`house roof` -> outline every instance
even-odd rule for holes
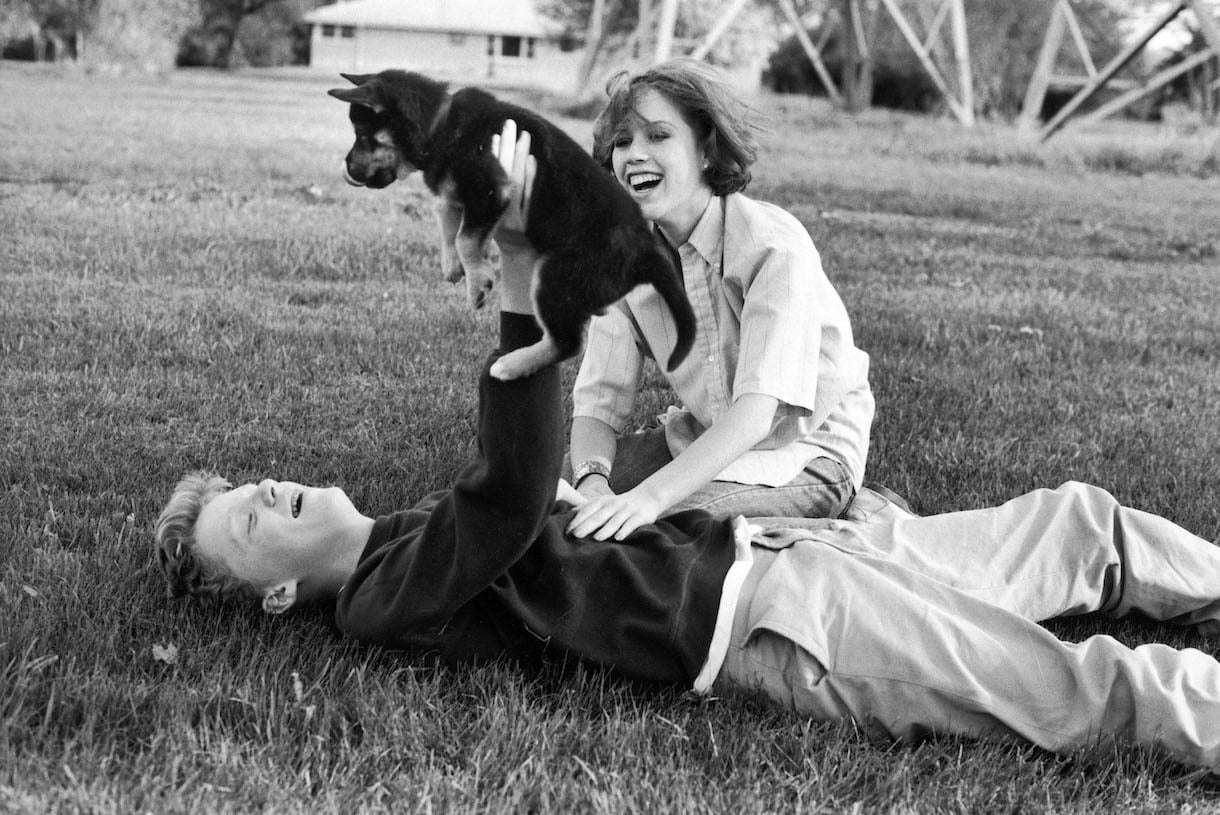
[[[529,0],[400,0],[351,0],[318,8],[304,15],[305,22],[319,24],[331,24],[394,29],[543,37],[550,33]]]

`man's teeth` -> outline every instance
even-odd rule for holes
[[[629,176],[628,181],[633,190],[638,192],[653,188],[662,180],[660,175],[653,173],[642,173]]]

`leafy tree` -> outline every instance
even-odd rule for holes
[[[178,65],[191,66],[234,67],[242,64],[263,65],[278,65],[307,61],[309,28],[301,19],[305,12],[323,4],[324,0],[197,0],[200,11],[199,23],[188,31],[182,40],[178,56]]]
[[[24,38],[30,58],[37,60],[58,60],[78,57],[83,48],[85,37],[96,24],[100,0],[8,0],[0,6],[0,31],[6,40]]]
[[[172,66],[177,40],[196,12],[196,0],[7,0],[0,12],[0,29],[6,30],[9,36],[18,31],[29,32],[30,41],[27,56],[34,59],[73,59],[93,70],[161,70]]]
[[[304,13],[317,5],[310,0],[280,0],[268,4],[258,12],[247,16],[243,21],[239,30],[232,60],[256,66],[272,66],[292,64],[307,64],[309,56],[310,27],[302,19]]]
[[[85,63],[102,70],[124,70],[133,69],[147,72],[162,71],[173,67],[179,40],[197,13],[196,0],[98,0],[98,10],[84,56]]]
[[[538,0],[538,11],[561,24],[567,37],[585,40],[593,10],[600,4],[604,10],[604,41],[594,55],[586,52],[586,59],[595,55],[595,64],[582,66],[582,76],[607,75],[621,68],[648,62],[652,59],[657,23],[664,0],[574,0]],[[770,0],[760,0],[746,5],[739,13],[728,30],[714,45],[707,55],[708,62],[728,66],[760,63],[773,39],[774,24],[773,17],[778,11]],[[680,0],[674,30],[674,54],[689,52],[706,34],[719,19],[725,8],[725,0]],[[586,91],[599,86],[595,79]],[[817,0],[797,0],[798,4]]]
[[[1213,58],[1178,76],[1162,88],[1157,95],[1159,102],[1158,109],[1166,103],[1181,102],[1200,113],[1205,120],[1214,124],[1220,119],[1220,64]],[[1188,40],[1163,59],[1156,68],[1161,70],[1176,66],[1211,47],[1197,23],[1187,25]]]
[[[185,35],[182,52],[192,54],[185,60],[180,52],[179,64],[208,65],[218,67],[231,67],[234,49],[241,23],[244,17],[258,11],[275,0],[199,0],[201,22]]]
[[[536,7],[541,14],[563,25],[564,31],[567,35],[579,38],[584,36],[594,5],[594,0],[537,0]],[[607,23],[607,34],[625,35],[634,29],[639,13],[639,0],[622,0],[614,6],[612,17]]]

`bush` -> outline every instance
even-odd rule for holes
[[[238,21],[220,14],[207,19],[185,33],[178,45],[177,64],[181,67],[227,67],[246,66],[269,67],[293,64],[309,64],[310,27],[301,21],[302,13],[313,5],[309,0],[280,0],[269,3],[256,12],[242,15]]]
[[[927,113],[938,109],[941,103],[939,91],[914,58],[907,60],[897,55],[880,55],[873,67],[874,82],[870,101],[872,105],[893,109]],[[790,37],[770,58],[763,76],[763,84],[778,93],[793,93],[818,96],[826,96],[826,90],[796,37]],[[824,50],[822,57],[829,73],[838,86],[842,85],[843,61],[836,49],[832,38],[831,47]]]

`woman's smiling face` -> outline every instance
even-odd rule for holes
[[[713,194],[704,176],[706,161],[701,141],[681,111],[659,92],[649,89],[640,94],[633,114],[622,125],[613,140],[611,159],[614,175],[638,203],[645,217],[659,226],[673,245],[680,246],[689,237]]]

